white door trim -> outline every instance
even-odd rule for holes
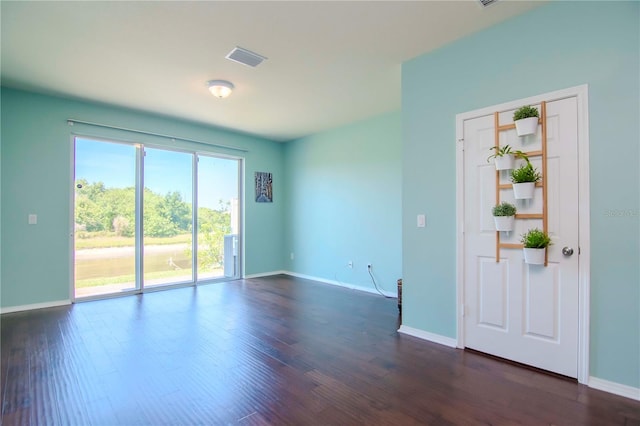
[[[457,319],[457,347],[464,348],[464,252],[464,188],[463,127],[464,121],[492,114],[496,111],[501,112],[515,109],[525,104],[535,104],[545,101],[550,102],[576,96],[578,113],[578,153],[579,229],[579,295],[578,348],[578,383],[588,384],[589,378],[589,336],[590,300],[590,233],[589,160],[589,129],[588,86],[586,84],[565,89],[462,113],[456,115],[456,265]]]

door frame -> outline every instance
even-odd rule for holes
[[[199,150],[195,152],[197,164],[199,156],[203,156],[237,161],[238,197],[238,239],[237,244],[238,258],[238,268],[237,275],[233,278],[234,280],[243,279],[245,275],[244,270],[245,242],[244,230],[245,212],[245,189],[244,180],[245,158],[239,156]],[[218,282],[227,281],[227,277],[217,278],[202,281],[196,280],[196,285],[200,285]],[[197,265],[193,265],[196,271],[196,279],[197,277]],[[197,193],[197,182],[194,187]],[[198,175],[193,177],[197,181]],[[197,225],[197,220],[193,222]]]
[[[89,139],[99,142],[133,146],[136,150],[136,182],[136,233],[135,248],[136,264],[135,268],[136,280],[136,288],[124,291],[77,298],[75,294],[75,196],[72,192],[69,198],[69,277],[69,298],[71,302],[99,300],[184,287],[191,287],[229,280],[225,277],[199,281],[197,275],[197,253],[194,249],[197,242],[197,232],[193,239],[192,249],[194,254],[192,262],[194,280],[170,285],[146,288],[144,284],[143,269],[144,258],[143,223],[144,154],[144,149],[147,148],[186,153],[193,156],[192,180],[193,178],[192,196],[193,202],[192,207],[193,211],[192,220],[197,217],[197,193],[198,167],[197,160],[198,156],[205,156],[233,160],[237,161],[238,182],[237,186],[238,196],[238,273],[232,280],[244,279],[245,273],[245,232],[245,189],[244,185],[245,157],[207,150],[176,147],[154,143],[145,143],[125,137],[115,138],[96,135],[89,132],[85,133],[70,132],[70,188],[75,188],[76,152],[75,147],[77,138]],[[193,225],[198,223],[194,220]]]
[[[76,139],[85,139],[99,142],[123,145],[127,145],[135,148],[135,183],[136,187],[135,204],[136,213],[135,250],[135,264],[136,288],[115,293],[109,293],[77,298],[75,292],[75,232],[75,198],[74,189],[69,198],[69,260],[69,300],[73,303],[80,301],[88,301],[112,298],[138,294],[142,293],[141,287],[137,285],[141,282],[140,277],[142,264],[136,260],[143,255],[139,251],[141,234],[140,231],[141,224],[139,215],[141,216],[140,206],[141,198],[138,189],[140,183],[139,177],[144,171],[139,169],[142,163],[143,149],[143,144],[139,142],[125,138],[117,139],[101,136],[97,136],[90,133],[81,133],[71,132],[70,135],[70,184],[69,188],[75,188],[76,182]]]
[[[578,293],[578,383],[587,384],[589,377],[589,352],[590,286],[590,231],[589,130],[588,85],[585,84],[512,101],[462,113],[456,115],[456,259],[456,290],[457,348],[465,348],[464,311],[464,280],[465,274],[464,216],[465,212],[464,199],[464,159],[463,155],[464,121],[518,108],[524,104],[538,104],[543,101],[551,102],[572,97],[576,97],[577,105],[578,160],[578,193],[579,201],[578,236],[579,240]]]

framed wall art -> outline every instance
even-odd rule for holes
[[[273,202],[272,184],[273,182],[272,173],[264,172],[255,172],[255,201],[261,203],[269,203]]]

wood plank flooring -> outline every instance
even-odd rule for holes
[[[594,390],[570,381],[471,352],[448,348],[397,333],[399,322],[396,300],[285,276],[273,276],[78,304],[1,316],[1,388],[3,425],[343,425],[471,425],[475,424],[640,425],[640,402]]]

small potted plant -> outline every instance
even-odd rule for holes
[[[494,146],[488,149],[495,152],[487,158],[487,163],[493,158],[497,170],[506,170],[513,169],[514,163],[515,158],[524,158],[524,153],[518,150],[514,152],[508,144],[503,147]]]
[[[537,228],[529,229],[522,237],[521,241],[524,246],[523,250],[525,263],[530,264],[545,264],[545,252],[547,247],[552,244],[550,237],[544,232]]]
[[[513,118],[516,128],[516,132],[518,136],[523,136],[533,134],[535,134],[537,130],[539,118],[538,110],[534,107],[527,105],[517,109],[514,113]]]
[[[492,212],[497,232],[498,231],[512,231],[514,226],[515,217],[516,211],[516,207],[508,202],[503,202],[494,206]]]
[[[541,174],[533,166],[525,156],[526,163],[522,164],[519,168],[512,170],[511,179],[513,185],[515,199],[528,199],[533,198],[535,183],[541,179]]]

